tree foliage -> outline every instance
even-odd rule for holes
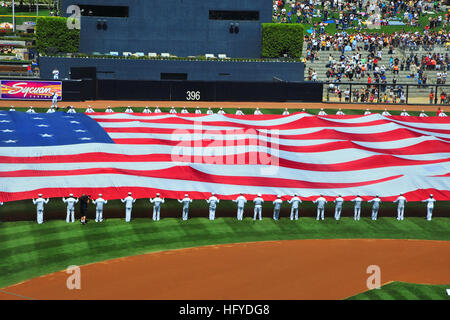
[[[61,17],[38,17],[36,24],[36,45],[39,53],[71,53],[78,52],[79,46],[80,32],[76,29],[69,29],[67,26],[67,18]]]
[[[264,23],[262,25],[262,58],[276,58],[283,57],[286,53],[289,57],[298,59],[302,57],[302,53],[304,34],[304,27],[300,24],[286,24]]]

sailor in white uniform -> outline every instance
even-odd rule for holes
[[[427,204],[427,218],[426,216],[427,221],[431,221],[432,220],[432,216],[434,207],[434,204],[436,201],[433,196],[433,194],[430,194],[429,198],[425,200],[422,200],[422,202],[426,202]]]
[[[125,113],[134,113],[133,109],[132,109],[129,105],[125,111]]]
[[[95,113],[95,112],[89,104],[87,108],[85,111],[85,113]]]
[[[381,201],[381,200],[377,194],[375,198],[368,201],[369,203],[372,202],[373,202],[372,210],[372,214],[371,219],[373,220],[377,220],[378,212],[380,207]]]
[[[161,198],[159,193],[157,193],[155,198],[153,199],[150,198],[150,202],[154,204],[153,209],[153,217],[152,217],[154,221],[159,221],[160,219],[160,214],[161,204],[165,202],[165,200]]]
[[[291,203],[291,207],[290,220],[298,220],[299,212],[299,204],[303,201],[299,198],[297,193],[295,193],[293,198],[287,201],[290,205]]]
[[[258,106],[254,112],[254,115],[263,115],[263,114],[260,110]]]
[[[328,114],[323,110],[325,109],[321,108],[318,114],[320,116],[324,116]]]
[[[215,220],[215,216],[216,208],[217,204],[221,201],[215,196],[215,193],[212,193],[211,197],[205,201],[209,204],[209,220]]]
[[[55,92],[52,98],[52,106],[55,108],[57,108],[58,98],[58,94]]]
[[[394,201],[394,203],[398,203],[397,213],[397,220],[402,221],[400,220],[404,220],[404,213],[405,205],[407,201],[403,194],[399,194],[401,195]]]
[[[262,220],[262,205],[264,202],[263,198],[262,198],[260,193],[259,192],[257,196],[253,201],[255,206],[254,209],[254,216],[253,220],[256,220],[257,218],[257,216],[259,216],[259,220]]]
[[[37,206],[37,222],[38,224],[42,224],[43,223],[44,205],[45,203],[46,205],[49,201],[49,199],[44,199],[42,198],[42,194],[39,194],[37,199],[33,199],[33,204]]]
[[[323,195],[320,195],[320,197],[316,199],[313,203],[317,203],[317,215],[316,220],[324,220],[324,209],[325,205],[327,202]]]
[[[72,114],[76,113],[76,111],[73,106],[70,106],[67,112],[68,113]]]
[[[281,199],[281,195],[278,195],[276,200],[274,201],[273,202],[274,206],[273,219],[275,220],[279,220],[281,207],[283,200]]]
[[[75,204],[78,203],[78,198],[74,198],[72,193],[71,195],[70,193],[69,198],[63,198],[62,201],[67,204],[67,210],[66,219],[66,223],[70,223],[70,222],[74,223],[75,221]]]
[[[407,110],[403,109],[400,115],[401,116],[411,116],[405,111]]]
[[[384,110],[381,115],[384,116],[391,116],[391,114],[386,110],[388,109],[384,109]]]
[[[225,115],[226,114],[222,107],[220,107],[219,111],[216,113],[220,115]]]
[[[51,113],[55,113],[56,111],[54,107],[52,106],[46,111],[48,112],[45,112],[50,114]]]
[[[361,205],[363,200],[358,194],[357,197],[351,201],[355,203],[354,210],[354,219],[355,221],[359,221],[360,219],[361,209]]]
[[[114,113],[113,109],[112,109],[109,105],[105,111],[107,113]]]
[[[103,220],[103,213],[104,205],[106,205],[108,201],[102,198],[102,194],[99,194],[99,198],[98,198],[92,202],[96,205],[96,215],[95,222],[102,222]]]
[[[148,106],[145,106],[144,110],[143,111],[144,114],[151,114],[152,113]]]
[[[209,108],[208,106],[208,110],[206,112],[207,115],[211,115],[215,113],[213,111],[210,106]]]
[[[181,114],[185,114],[189,113],[187,109],[185,108],[187,107],[183,107],[182,111],[181,109]]]
[[[35,114],[36,113],[33,107],[31,105],[28,110],[25,112],[28,113]]]
[[[289,115],[290,114],[288,110],[288,108],[285,108],[282,114],[283,115]]]
[[[131,220],[131,215],[133,203],[135,203],[136,200],[131,196],[132,194],[133,193],[129,192],[127,197],[123,199],[121,199],[122,203],[125,203],[126,211],[125,221],[128,222],[132,221]]]
[[[202,112],[199,106],[197,106],[195,112],[195,114],[202,114]]]
[[[419,115],[419,117],[428,117],[428,116],[424,111],[423,109]]]
[[[188,219],[189,209],[189,205],[192,201],[193,200],[188,197],[188,194],[185,194],[185,198],[181,200],[179,200],[177,201],[183,204],[182,213],[182,220],[186,220]]]
[[[336,115],[345,115],[345,114],[340,107],[336,113]]]
[[[364,115],[370,115],[371,113],[369,109],[366,109],[365,113],[364,111]]]
[[[243,111],[239,108],[237,109],[235,114],[240,116],[244,115]]]
[[[9,111],[12,112],[16,111],[14,106],[11,105]]]
[[[177,113],[176,109],[172,106],[169,112],[171,114],[176,114]]]
[[[154,113],[162,113],[162,112],[158,106],[157,105],[154,111]]]
[[[237,219],[239,220],[243,220],[244,208],[245,204],[247,201],[247,200],[243,195],[243,193],[241,193],[240,196],[238,196],[236,200],[234,200],[232,201],[237,203]]]
[[[341,195],[337,195],[339,196],[334,200],[335,206],[335,217],[334,215],[335,220],[340,220],[341,215],[342,211],[342,207],[343,207],[344,200]]]
[[[52,73],[54,78],[52,79],[57,80],[59,79],[59,70],[56,68],[55,68]]]

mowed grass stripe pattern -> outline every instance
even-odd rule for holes
[[[349,298],[346,300],[450,300],[450,297],[445,290],[450,289],[450,285],[433,285],[417,284],[401,282],[393,282],[383,286],[379,289],[374,289]]]
[[[408,218],[403,221],[398,221],[394,218],[382,218],[375,222],[367,218],[362,218],[359,222],[347,217],[337,221],[330,219],[323,221],[317,221],[313,218],[301,218],[297,221],[291,221],[286,218],[276,221],[266,218],[261,221],[253,221],[250,217],[238,222],[235,218],[219,218],[213,221],[203,218],[195,218],[185,221],[178,219],[168,218],[157,222],[147,219],[136,219],[127,224],[121,219],[109,219],[99,224],[92,222],[84,226],[78,223],[68,224],[63,221],[50,221],[38,226],[35,222],[10,222],[0,223],[0,288],[32,278],[65,269],[71,265],[82,265],[117,258],[158,251],[209,245],[257,241],[307,239],[349,239],[354,238],[365,239],[407,239],[450,240],[450,218],[436,218],[430,221],[420,218]]]

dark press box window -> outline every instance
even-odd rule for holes
[[[187,80],[188,76],[187,73],[161,73],[161,80]]]
[[[90,5],[77,5],[80,7],[82,16],[108,17],[129,17],[129,7],[127,6],[110,6]]]
[[[212,20],[245,20],[258,21],[259,19],[259,11],[240,11],[220,10],[222,11],[214,10],[210,10],[209,13],[209,19]]]

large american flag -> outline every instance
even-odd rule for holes
[[[393,200],[402,192],[409,201],[426,199],[431,192],[437,200],[450,200],[450,117],[385,117],[379,114],[364,116],[317,116],[302,112],[286,116],[276,115],[225,115],[114,113],[70,114],[59,112],[51,114],[0,111],[0,202],[35,198],[39,192],[45,197],[62,197],[72,193],[78,196],[84,193],[95,197],[101,192],[107,200],[122,198],[132,191],[135,198],[154,197],[158,191],[164,198],[182,198],[186,192],[192,199],[206,199],[214,192],[222,199],[235,199],[241,192],[250,197],[260,193],[268,200],[280,195],[286,200],[296,192],[303,200],[313,200],[322,194],[331,199],[340,194],[348,199],[360,194],[365,200],[378,195],[385,200]]]

